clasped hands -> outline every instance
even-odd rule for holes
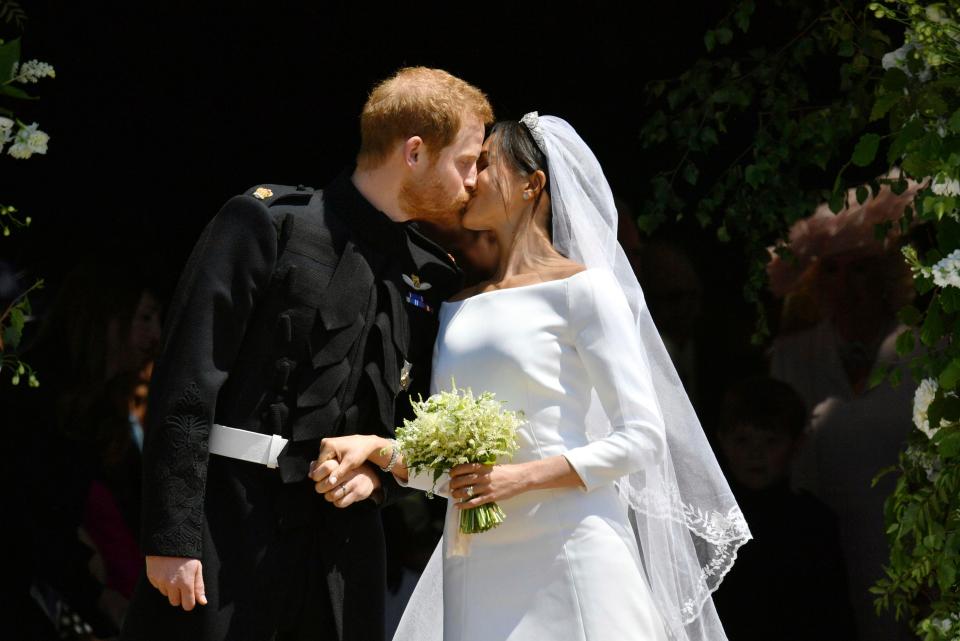
[[[310,478],[315,481],[315,490],[337,507],[345,507],[369,497],[380,485],[379,477],[369,461],[384,445],[384,439],[366,434],[323,439],[318,459],[311,464]],[[522,469],[522,465],[500,465],[464,464],[450,469],[450,495],[457,500],[456,507],[463,509],[510,498],[529,489],[529,479]]]
[[[316,460],[311,462],[309,476],[315,483],[315,490],[336,507],[343,508],[372,497],[377,501],[382,494],[380,477],[367,459],[375,447],[374,439],[363,435],[353,435],[344,437],[327,438],[322,440],[320,451]]]

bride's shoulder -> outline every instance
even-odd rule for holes
[[[581,264],[571,260],[565,260],[556,266],[552,279],[556,280],[569,278],[587,270],[587,267]]]
[[[473,296],[483,291],[486,281],[464,288],[457,293],[451,296],[448,300],[448,302],[457,302]]]

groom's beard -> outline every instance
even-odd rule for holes
[[[407,180],[402,184],[399,195],[399,203],[402,209],[415,220],[426,224],[430,227],[446,231],[460,231],[462,227],[461,222],[462,214],[470,199],[469,194],[464,191],[454,195],[447,194],[439,180],[433,180],[423,183],[412,180]]]

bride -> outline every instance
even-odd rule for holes
[[[464,228],[494,232],[501,250],[497,274],[442,305],[432,373],[432,391],[451,386],[492,392],[512,410],[523,410],[527,421],[518,432],[519,451],[509,464],[459,466],[440,479],[435,490],[449,499],[444,536],[407,607],[395,639],[460,641],[609,640],[726,640],[710,596],[734,561],[737,549],[751,537],[655,328],[625,254],[616,242],[617,214],[610,189],[594,155],[569,124],[558,118],[530,113],[519,122],[499,122],[493,127],[480,156],[476,193],[463,217]],[[329,499],[336,496],[336,477],[367,459],[392,472],[400,482],[426,491],[435,487],[431,473],[410,477],[392,442],[369,434],[325,439],[313,478]],[[458,510],[497,501],[508,516],[498,528],[475,536],[458,533]]]

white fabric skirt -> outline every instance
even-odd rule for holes
[[[420,582],[436,582],[442,562],[442,641],[666,641],[667,637],[647,586],[626,510],[614,487],[606,486],[589,493],[576,489],[534,491],[500,503],[507,514],[506,522],[494,530],[469,537],[469,552],[464,556],[445,554],[442,541]],[[421,584],[412,598],[395,640],[423,640],[431,622],[439,628],[439,586]],[[448,517],[445,537],[450,538],[458,519]],[[429,637],[438,638],[436,630]]]

